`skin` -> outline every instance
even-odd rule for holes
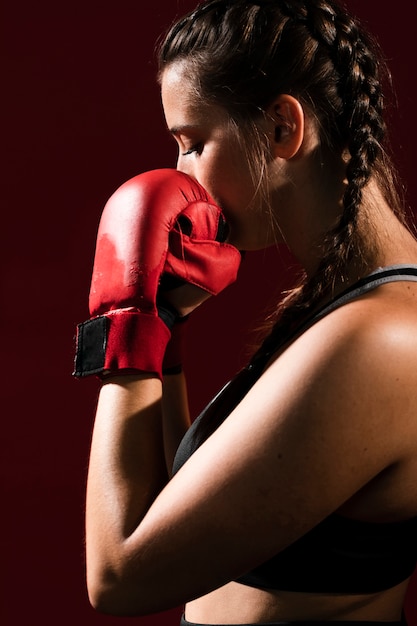
[[[183,375],[167,377],[163,384],[151,375],[114,376],[100,390],[92,444],[87,493],[87,573],[90,601],[98,610],[119,615],[139,615],[163,610],[186,603],[186,618],[198,623],[235,623],[306,619],[399,620],[407,582],[381,593],[352,596],[264,591],[229,581],[280,551],[334,511],[359,520],[394,521],[417,516],[417,284],[410,281],[386,284],[331,313],[275,355],[265,372],[219,429],[205,442],[170,481],[168,474],[173,452],[189,422]],[[226,110],[195,102],[184,65],[174,65],[166,70],[162,80],[162,96],[167,125],[179,146],[178,168],[200,181],[221,205],[232,226],[230,242],[244,249],[256,249],[284,239],[309,272],[317,265],[316,238],[336,220],[340,212],[340,195],[344,184],[342,163],[331,159],[324,163],[314,122],[296,99],[280,94],[266,113],[263,130],[271,142],[267,174],[273,211],[280,221],[280,231],[272,232],[265,206],[254,204],[255,189],[246,163],[230,129]],[[368,223],[378,242],[372,268],[397,263],[417,263],[417,244],[386,205],[373,181],[364,191]],[[349,270],[353,282],[362,271],[353,262]],[[175,304],[181,311],[181,293]],[[196,295],[194,307],[204,298]]]

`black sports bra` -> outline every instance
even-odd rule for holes
[[[292,544],[264,563],[239,578],[237,582],[258,588],[317,593],[374,593],[397,585],[412,574],[417,564],[417,517],[405,521],[385,523],[372,523],[352,519],[333,513]],[[180,444],[173,465],[173,473],[177,472],[204,440],[223,422],[260,376],[269,358],[285,341],[281,341],[260,358],[255,358],[226,385],[195,420]],[[380,269],[357,282],[312,316],[302,325],[301,332],[335,309],[384,283],[396,281],[417,281],[417,265],[397,265]],[[209,423],[209,432],[201,427],[203,422]]]

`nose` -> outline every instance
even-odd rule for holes
[[[193,168],[190,162],[190,159],[186,159],[180,154],[177,159],[176,169],[181,172],[186,174],[194,178],[196,177],[193,174]]]

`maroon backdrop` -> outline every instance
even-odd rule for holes
[[[87,299],[97,223],[106,198],[126,179],[144,170],[175,165],[175,149],[164,128],[154,67],[153,49],[156,39],[176,15],[195,5],[193,0],[160,0],[144,5],[139,1],[67,3],[23,0],[3,6],[5,59],[3,74],[3,139],[5,161],[3,225],[2,347],[4,372],[2,378],[2,570],[1,599],[2,625],[15,626],[38,622],[46,626],[125,624],[127,620],[102,616],[91,610],[86,597],[84,574],[83,515],[87,458],[97,390],[96,381],[77,381],[72,378],[74,325],[87,317]],[[192,392],[191,403],[194,415],[245,358],[239,346],[261,314],[270,294],[289,280],[284,274],[274,275],[266,268],[273,252],[248,255],[241,272],[255,281],[250,295],[240,282],[197,312],[191,322],[191,346],[186,356]],[[415,101],[409,93],[415,60],[414,23],[397,10],[385,16],[380,0],[351,0],[347,3],[362,16],[379,36],[394,71],[400,107],[395,121],[397,154],[409,187],[409,202],[415,202],[416,191],[412,152],[415,142]],[[164,614],[132,620],[136,625],[177,624],[179,609]],[[416,582],[406,604],[411,625],[417,625]]]

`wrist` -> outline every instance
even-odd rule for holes
[[[77,330],[76,354],[74,375],[78,377],[96,375],[100,378],[115,374],[131,374],[136,371],[152,373],[162,379],[162,363],[166,348],[171,335],[169,328],[159,316],[140,312],[132,308],[127,309],[118,309],[96,317],[78,325]]]
[[[188,325],[189,316],[177,318],[171,330],[171,337],[166,348],[162,366],[162,370],[163,376],[180,374],[183,370],[183,364],[185,348],[185,342],[186,332]]]

